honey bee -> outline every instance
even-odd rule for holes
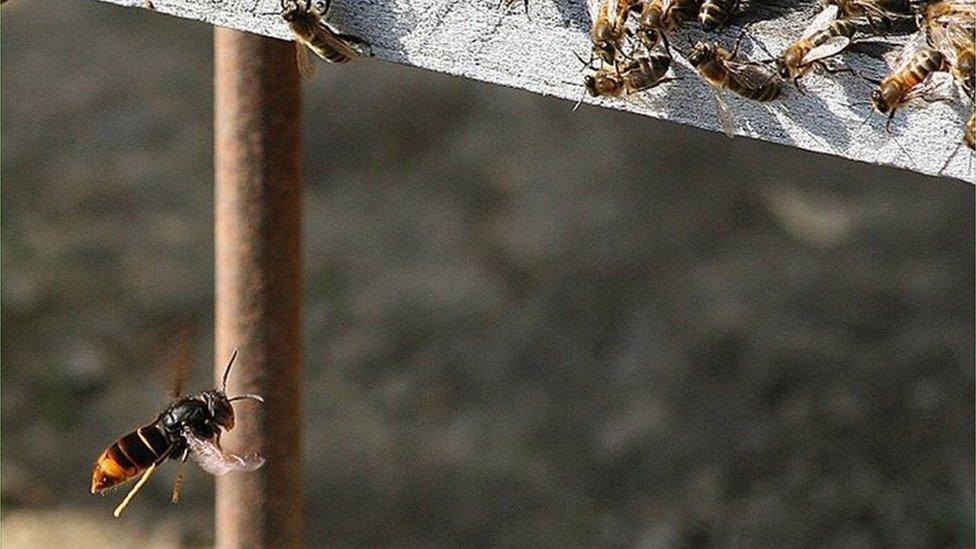
[[[296,39],[296,52],[299,70],[307,76],[312,72],[313,68],[307,56],[305,46],[322,59],[331,63],[344,63],[361,54],[361,48],[368,48],[367,44],[357,37],[338,33],[324,21],[332,1],[326,0],[324,6],[312,5],[312,0],[281,0],[281,16],[288,24]]]
[[[889,115],[886,127],[890,129],[890,124],[897,110],[913,100],[920,99],[932,102],[952,99],[948,95],[944,95],[950,88],[951,76],[944,71],[946,64],[945,56],[938,50],[925,44],[923,40],[916,39],[905,46],[900,53],[895,69],[885,78],[879,82],[877,88],[871,93],[871,103],[878,112]]]
[[[873,29],[883,33],[892,31],[906,23],[911,23],[913,11],[911,0],[824,0],[823,4],[828,7],[833,5],[839,9],[840,17],[845,19],[858,18],[864,18]]]
[[[926,33],[929,44],[940,52],[945,57],[951,73],[960,84],[967,95],[972,99],[976,85],[976,2],[962,0],[942,0],[928,3],[919,13],[919,26]]]
[[[632,94],[650,89],[673,79],[666,77],[671,61],[671,57],[668,53],[660,51],[652,51],[646,56],[641,56],[628,62],[622,66],[604,67],[589,75],[584,78],[584,84],[587,92],[592,96],[616,97]]]
[[[244,394],[228,398],[226,394],[226,383],[232,366],[237,355],[235,351],[224,373],[221,388],[208,390],[196,395],[178,398],[149,424],[119,438],[100,455],[96,462],[92,476],[91,493],[99,493],[133,479],[141,474],[140,479],[115,510],[113,515],[118,518],[159,465],[168,459],[180,460],[180,467],[172,497],[174,503],[178,501],[185,460],[190,456],[208,473],[218,476],[237,471],[252,471],[263,465],[264,459],[254,455],[245,457],[224,453],[220,447],[220,436],[223,430],[231,430],[235,424],[234,401],[247,399],[264,402],[260,395]]]
[[[824,67],[823,61],[839,53],[848,47],[857,29],[853,21],[846,19],[838,19],[839,9],[837,5],[829,5],[821,11],[804,31],[800,38],[789,46],[776,61],[777,69],[781,78],[791,80],[797,85],[800,78],[816,66]]]
[[[698,17],[702,28],[706,31],[710,31],[725,25],[738,8],[741,0],[704,0],[700,8]]]
[[[627,33],[626,24],[628,15],[638,0],[587,0],[590,8],[592,25],[590,35],[593,46],[592,50],[593,56],[608,64],[614,64],[619,50]]]
[[[695,19],[701,7],[702,0],[646,0],[642,3],[639,21],[640,28],[656,31],[662,33],[667,33],[679,27],[684,23]]]
[[[731,137],[735,132],[735,126],[732,120],[731,112],[721,95],[721,90],[727,90],[746,98],[759,102],[768,102],[777,98],[781,91],[781,83],[776,74],[765,66],[757,63],[741,62],[734,60],[738,47],[738,40],[731,53],[713,43],[698,42],[687,59],[698,71],[703,78],[712,85],[720,122],[725,133]]]

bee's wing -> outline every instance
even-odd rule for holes
[[[961,17],[957,20],[948,22],[944,27],[949,39],[955,44],[960,47],[971,46],[976,39],[976,35],[973,34],[976,29],[976,14],[971,14],[966,18]]]
[[[868,1],[859,3],[864,15],[870,18],[876,19],[897,21],[910,19],[913,17],[910,11],[900,12],[896,10],[900,9],[905,9],[905,7],[899,8],[896,7],[894,11],[885,7],[879,6],[877,3]]]
[[[300,74],[306,78],[311,78],[314,74],[316,68],[311,59],[308,53],[308,48],[302,43],[296,40],[295,44],[296,50],[296,63]]]
[[[952,23],[942,27],[931,34],[934,46],[950,60],[950,64],[955,64],[959,51],[962,50],[973,48],[976,41],[976,22],[971,15],[966,22]]]
[[[319,41],[326,44],[330,47],[344,56],[346,60],[360,56],[362,54],[356,48],[351,41],[353,37],[345,37],[339,34],[326,23],[324,21],[320,21],[316,28],[316,36]],[[335,62],[327,53],[312,46],[313,51],[320,57],[326,61]]]
[[[929,34],[932,46],[946,57],[950,65],[954,65],[957,60],[957,48],[953,41],[953,37],[948,33],[949,29],[942,28],[940,29],[934,29]]]
[[[949,9],[934,19],[938,21],[947,19],[964,21],[968,19],[972,25],[972,19],[976,14],[976,5],[970,0],[946,0],[944,3],[949,5]]]
[[[902,48],[899,52],[897,59],[894,65],[893,73],[902,71],[912,60],[916,52],[923,46],[927,46],[926,39],[923,35],[924,33],[919,32],[914,35]]]
[[[819,60],[825,59],[838,54],[849,46],[851,42],[850,38],[840,35],[830,37],[825,43],[808,51],[801,61],[801,65],[806,65]]]
[[[741,63],[733,61],[725,61],[724,65],[730,76],[734,80],[741,86],[750,89],[756,89],[768,84],[777,77],[775,74],[765,69],[760,65],[751,63]]]
[[[717,116],[723,131],[729,138],[734,138],[736,130],[736,124],[730,107],[724,99],[722,89],[713,86],[713,95],[716,107]]]
[[[610,0],[587,0],[587,5],[590,17],[591,25],[595,25],[597,21],[603,17],[605,17],[608,12],[608,7]]]
[[[821,11],[818,14],[805,30],[801,36],[801,39],[805,39],[810,37],[817,32],[826,28],[837,18],[838,12],[838,6],[834,4],[830,4]]]
[[[197,437],[189,430],[184,430],[184,435],[193,458],[203,470],[215,476],[221,476],[233,472],[242,472],[253,471],[259,468],[264,464],[265,460],[256,454],[245,456],[241,456],[225,453],[212,441]]]
[[[905,99],[906,102],[916,99],[922,99],[928,102],[946,101],[951,102],[956,101],[958,98],[954,84],[954,79],[949,73],[941,71],[936,71],[929,74],[925,79],[906,94]]]

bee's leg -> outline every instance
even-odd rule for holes
[[[800,82],[801,75],[797,75],[797,76],[793,78],[793,83],[797,90],[801,95],[806,95],[806,91],[805,90],[802,86]]]
[[[737,54],[742,41],[744,38],[750,25],[748,24],[743,27],[734,43],[733,48],[731,52],[731,58],[734,59]]]
[[[190,448],[186,448],[183,453],[182,457],[180,459],[180,463],[177,475],[172,492],[171,500],[174,504],[179,502],[181,488],[184,476],[184,471],[185,463],[187,459]]]
[[[141,490],[142,486],[146,483],[157,467],[157,463],[154,463],[147,468],[140,479],[115,510],[114,510],[113,514],[117,519],[122,514],[136,494]]]
[[[892,109],[889,115],[885,126],[886,132],[890,134],[891,133],[891,129],[890,127],[893,120],[893,118],[897,109]]]
[[[831,65],[826,63],[822,63],[821,66],[824,72],[832,75],[837,74],[845,73],[854,75],[859,76],[859,73],[850,67],[840,67]]]
[[[671,48],[666,33],[654,31],[657,37],[664,46],[664,48],[668,55],[671,56]]]
[[[632,35],[629,30],[625,34],[628,38],[628,43],[631,47],[630,53],[624,51],[624,47],[617,48],[617,50],[620,54],[622,56],[626,59],[630,61],[635,60],[632,54],[635,48],[631,39]]]
[[[573,53],[582,64],[583,64],[583,68],[580,69],[580,72],[588,68],[593,70],[597,70],[592,65],[594,58],[594,56],[591,49],[590,57],[589,61],[584,61],[580,55],[574,51]]]
[[[336,36],[349,43],[360,46],[369,46],[369,44],[363,39],[353,35],[347,34],[336,33]]]
[[[582,104],[587,92],[587,91],[584,87],[584,90],[579,99],[574,106],[573,111],[574,112],[576,112],[581,105]]]
[[[766,64],[771,63],[776,61],[777,57],[770,52],[768,48],[764,45],[762,41],[758,40],[754,40],[753,43],[757,45],[768,57],[764,59],[755,62],[761,64]]]
[[[358,50],[360,54],[367,57],[373,57],[372,45],[363,39],[353,35],[336,33],[336,36],[340,38],[354,47],[354,49]]]

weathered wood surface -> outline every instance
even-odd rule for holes
[[[583,94],[581,66],[573,52],[587,57],[589,18],[584,0],[531,0],[527,17],[519,0],[506,9],[496,0],[335,0],[329,19],[339,30],[360,36],[372,44],[376,58],[575,100]],[[853,75],[824,76],[813,74],[805,78],[805,95],[789,86],[782,100],[762,106],[727,95],[741,135],[862,161],[895,166],[927,174],[976,181],[971,151],[961,145],[962,128],[970,107],[965,101],[917,105],[899,111],[889,133],[885,129],[885,117],[871,113],[867,100],[872,85]],[[711,90],[679,56],[672,70],[679,80],[631,99],[594,100],[588,97],[584,101],[712,130],[720,130]],[[289,40],[290,31],[278,15],[279,0],[152,0],[155,11]],[[739,17],[738,24],[752,21],[742,52],[754,60],[768,57],[758,44],[777,54],[800,33],[818,8],[815,0],[757,0],[751,10]],[[896,48],[846,54],[846,65],[871,76],[882,76],[897,53]],[[679,49],[688,49],[688,43],[704,37],[698,30],[681,30],[672,41]],[[706,36],[729,46],[739,33],[734,26],[717,35]],[[117,4],[146,8],[146,0],[107,0]],[[355,78],[355,64],[328,69],[349,72],[349,78]]]

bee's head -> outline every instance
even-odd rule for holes
[[[597,88],[597,81],[595,76],[591,75],[586,75],[584,78],[584,85],[588,94],[593,97],[600,95]]]
[[[872,104],[879,113],[885,114],[889,112],[890,108],[890,103],[888,100],[884,91],[884,87],[882,86],[872,91],[870,98]]]
[[[776,58],[775,62],[775,66],[777,73],[782,79],[786,80],[792,78],[792,72],[791,67],[797,65],[800,60],[797,52],[793,48],[789,48],[781,57]]]
[[[281,0],[281,17],[287,22],[291,22],[303,16],[308,10],[308,6],[302,4],[301,0]]]
[[[616,57],[616,48],[612,42],[601,42],[593,45],[592,56],[598,58],[608,64],[613,64]]]
[[[653,49],[657,44],[663,40],[663,34],[656,30],[649,28],[640,28],[637,32],[637,37],[641,44],[643,45],[649,50]]]
[[[659,29],[663,27],[662,14],[662,10],[656,7],[646,10],[643,15],[641,23],[643,27],[650,29]]]
[[[697,67],[711,60],[715,55],[715,45],[702,42],[697,42],[687,58],[690,63],[694,66]]]

